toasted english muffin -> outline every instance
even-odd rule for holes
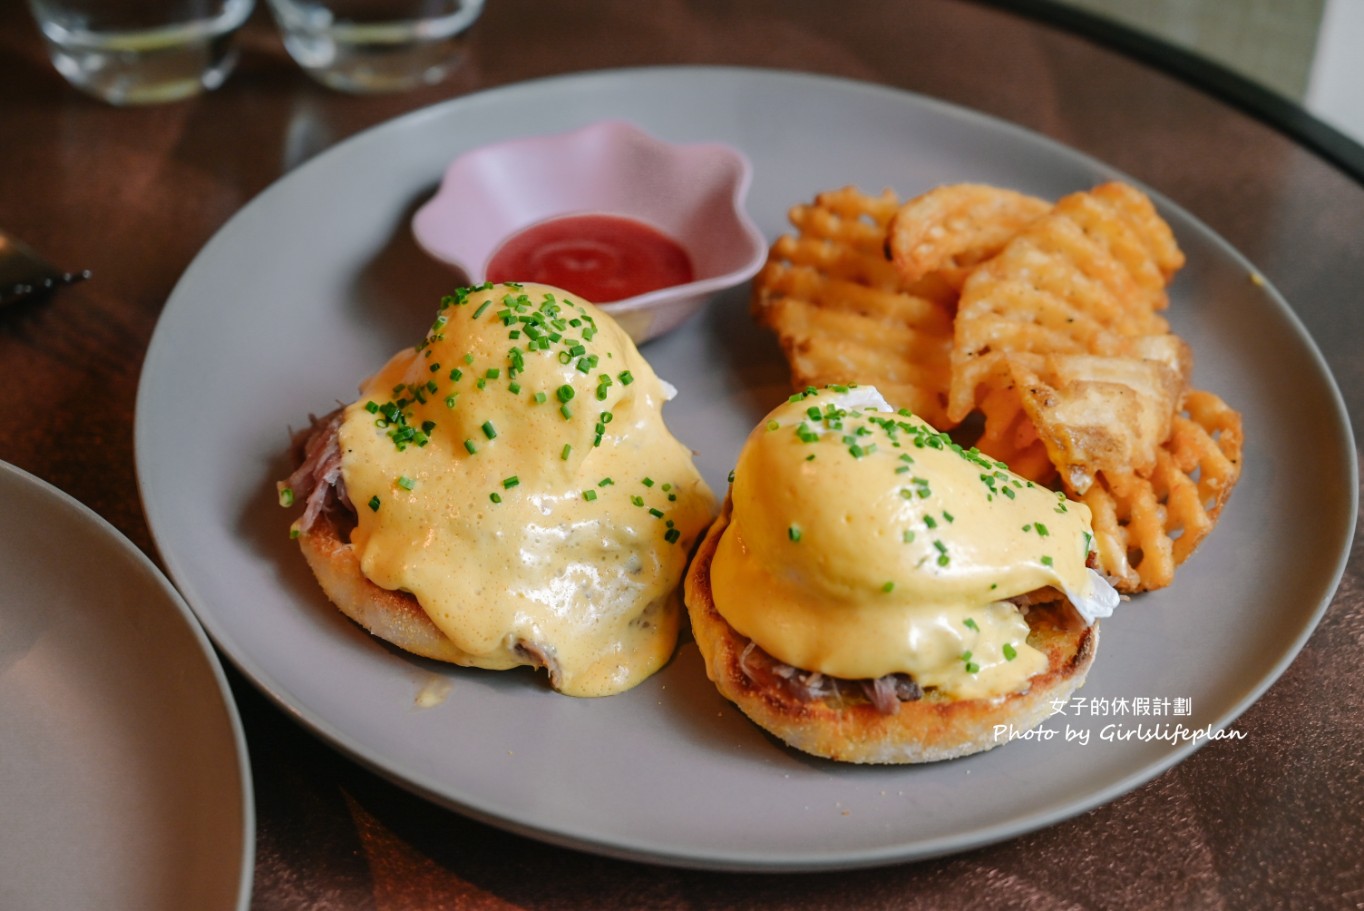
[[[1026,690],[986,699],[957,699],[901,682],[901,690],[918,691],[918,698],[897,699],[892,711],[885,711],[862,693],[871,681],[819,681],[823,694],[814,696],[797,680],[804,672],[782,665],[734,630],[715,607],[710,584],[711,561],[730,517],[731,501],[727,496],[721,514],[702,541],[685,577],[685,600],[694,637],[705,662],[707,673],[722,695],[741,709],[753,722],[791,747],[814,755],[845,762],[871,764],[908,764],[950,759],[988,750],[1007,742],[1009,735],[996,732],[1000,724],[1015,733],[1031,730],[1057,711],[1084,682],[1098,647],[1099,624],[1088,624],[1064,598],[1025,607],[1030,633],[1026,642],[1047,656],[1047,670],[1031,678]]]

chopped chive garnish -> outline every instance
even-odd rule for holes
[[[491,502],[496,503],[501,503],[502,499],[499,493],[495,492],[492,492],[489,498]]]
[[[570,384],[563,384],[556,390],[556,394],[560,402],[569,402],[575,395],[575,390]]]
[[[464,442],[464,447],[469,454],[474,454],[478,450],[473,440],[467,438]]]
[[[881,590],[885,593],[890,593],[894,589],[895,583],[892,581],[886,581],[882,586]]]
[[[620,382],[625,385],[629,385],[634,381],[634,377],[629,370],[624,370],[618,376]]]
[[[513,475],[503,480],[502,485],[505,490],[519,485],[519,476]]]
[[[565,461],[568,460],[572,450],[572,446],[570,444],[566,444],[562,447],[560,458]]]
[[[793,542],[799,542],[802,537],[802,531],[797,525],[791,525],[788,529],[788,537]]]
[[[278,498],[280,506],[285,507],[293,506],[294,501],[294,493],[291,487],[281,487],[278,492]]]
[[[675,528],[669,528],[665,533],[664,538],[669,543],[675,543],[681,538],[681,533],[679,529]]]
[[[973,618],[968,618],[963,621],[963,623],[966,627],[974,631],[979,632],[979,628],[976,622]]]
[[[372,511],[376,511],[377,512],[380,507],[380,501],[379,497],[375,494],[370,500],[368,504]]]
[[[497,432],[491,421],[485,421],[482,425],[482,431],[489,440],[496,438]]]
[[[475,311],[472,318],[476,320],[485,312],[492,303],[491,298],[483,302]]]
[[[406,490],[412,490],[416,483],[410,478],[406,476],[401,476],[396,479],[396,485]]]
[[[1005,643],[1002,647],[1002,653],[1007,661],[1013,661],[1017,656],[1017,652],[1014,646],[1009,643]]]
[[[587,489],[582,494],[585,501],[593,501],[597,499],[597,494],[595,490]]]

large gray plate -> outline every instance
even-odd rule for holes
[[[181,279],[153,338],[139,395],[136,446],[145,508],[170,572],[217,644],[257,685],[339,749],[435,801],[535,837],[619,856],[704,867],[746,869],[849,867],[941,854],[1011,837],[1110,800],[1186,757],[1197,744],[1164,740],[1099,740],[1107,724],[1135,733],[1138,722],[1224,729],[1278,677],[1311,632],[1338,582],[1354,520],[1354,452],[1341,400],[1320,356],[1287,306],[1232,249],[1171,202],[1158,200],[1191,262],[1173,285],[1172,321],[1198,354],[1196,381],[1243,410],[1247,440],[1245,474],[1216,532],[1165,592],[1144,597],[1104,623],[1103,648],[1084,694],[1091,697],[1176,700],[1190,714],[1055,716],[1050,742],[1019,742],[968,760],[903,769],[843,767],[790,753],[756,730],[712,692],[691,644],[656,678],[620,697],[586,702],[547,693],[530,675],[451,670],[399,655],[352,626],[327,604],[285,536],[290,517],[274,504],[272,481],[284,471],[287,430],[352,395],[358,380],[422,334],[451,278],[417,251],[406,224],[455,155],[493,139],[570,129],[603,118],[626,118],[667,139],[728,141],[746,151],[756,166],[749,208],[769,238],[782,232],[786,208],[824,188],[851,184],[912,194],[944,181],[987,181],[1053,197],[1116,175],[1104,165],[1011,125],[902,92],[825,78],[760,71],[672,68],[590,74],[510,86],[422,110],[353,138],[302,166],[253,201],[211,241]],[[644,352],[682,392],[665,414],[716,489],[722,489],[744,434],[785,392],[785,370],[773,341],[747,321],[745,290],[739,288],[677,333],[647,345]],[[1090,743],[1063,742],[1065,727],[1092,732]]]
[[[254,813],[245,743],[226,680],[209,643],[180,596],[145,556],[88,508],[21,470],[0,462],[0,770],[0,907],[10,911],[93,908],[139,911],[246,911],[250,898],[254,852]]]

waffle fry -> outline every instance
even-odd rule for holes
[[[1138,592],[1164,587],[1172,581],[1176,566],[1184,562],[1210,532],[1240,474],[1243,440],[1241,417],[1212,392],[1196,391],[1187,394],[1184,412],[1174,418],[1172,432],[1158,451],[1155,469],[1146,477],[1134,471],[1101,472],[1093,485],[1078,498],[1091,509],[1100,567],[1121,592]]]
[[[1056,212],[1074,221],[1090,237],[1100,241],[1110,255],[1122,265],[1133,278],[1153,309],[1162,310],[1168,306],[1166,287],[1173,276],[1185,263],[1185,257],[1178,247],[1170,227],[1160,218],[1149,198],[1131,186],[1117,182],[1107,182],[1086,193],[1071,194],[1057,203]]]
[[[958,292],[973,268],[997,253],[1021,230],[1052,209],[1049,202],[1010,190],[979,184],[953,184],[938,187],[913,199],[897,210],[889,225],[886,240],[887,253],[904,279],[915,281],[936,273]]]
[[[818,194],[812,204],[793,206],[789,217],[797,233],[778,238],[755,282],[752,307],[755,320],[775,330],[791,369],[794,388],[831,383],[873,383],[895,405],[908,408],[944,429],[951,426],[944,409],[949,376],[952,339],[951,294],[933,280],[915,283],[903,280],[884,254],[887,225],[900,203],[891,191],[873,197],[850,187]]]
[[[1137,203],[1128,190],[1111,184],[1063,198],[1052,211],[1017,234],[1000,253],[973,271],[964,285],[956,319],[948,415],[959,422],[976,406],[978,388],[1009,354],[1021,353],[1066,353],[1111,356],[1123,355],[1131,336],[1164,334],[1169,326],[1157,312],[1166,306],[1163,272],[1183,259],[1165,248],[1174,243],[1167,226]],[[1151,217],[1165,229],[1161,232],[1151,222]]]
[[[1012,471],[1036,483],[1050,485],[1055,479],[1057,472],[1043,441],[1039,436],[1035,425],[1023,407],[1015,386],[1000,383],[989,390],[978,405],[984,421],[981,434],[973,443],[982,452],[1007,464]]]
[[[1131,469],[1145,476],[1155,468],[1157,450],[1171,433],[1173,417],[1187,387],[1188,372],[1179,368],[1192,360],[1177,351],[1173,355],[1175,366],[1162,360],[1133,356],[1105,357],[1083,354],[1020,355],[1006,360],[1023,409],[1045,447],[1049,459],[1073,492],[1084,493],[1098,471]],[[1187,352],[1187,346],[1174,335],[1143,338],[1168,340],[1168,346]]]

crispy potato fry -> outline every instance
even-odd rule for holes
[[[1185,257],[1178,247],[1170,227],[1158,214],[1147,196],[1129,185],[1117,182],[1107,182],[1086,193],[1071,194],[1058,202],[1056,211],[1072,220],[1091,237],[1100,240],[1112,256],[1124,266],[1148,298],[1153,309],[1164,309],[1169,305],[1165,290],[1172,276],[1185,264]]]
[[[890,258],[906,282],[917,282],[936,272],[952,287],[959,290],[972,269],[995,254],[1022,229],[1052,209],[1049,202],[1011,190],[980,184],[963,183],[938,187],[911,200],[899,208],[890,222],[885,243]]]
[[[1132,471],[1101,472],[1095,483],[1077,498],[1090,507],[1101,569],[1120,591],[1137,592],[1164,587],[1172,581],[1175,568],[1186,560],[1213,527],[1240,474],[1244,435],[1239,414],[1210,392],[1196,391],[1187,394],[1184,412],[1174,417],[1172,433],[1158,451],[1156,467],[1147,478]]]
[[[812,204],[793,207],[789,217],[798,234],[779,237],[755,281],[752,308],[755,320],[775,330],[791,369],[794,388],[831,383],[874,383],[897,407],[906,407],[946,430],[951,425],[944,412],[952,337],[952,316],[940,285],[905,283],[883,254],[886,226],[899,204],[893,192],[871,197],[851,187],[819,194]]]
[[[948,416],[960,422],[976,405],[978,388],[1006,356],[1022,352],[1123,355],[1130,336],[1164,334],[1169,328],[1158,312],[1167,305],[1162,274],[1182,259],[1165,248],[1170,229],[1116,185],[1104,185],[1090,192],[1071,194],[1009,241],[1002,251],[973,271],[963,287],[956,322]],[[1149,286],[1153,275],[1159,282],[1158,293]],[[1158,231],[1148,216],[1165,228]]]
[[[1057,472],[1031,418],[1024,409],[1016,388],[1011,384],[999,384],[988,391],[978,405],[983,419],[983,427],[980,436],[972,443],[984,453],[1007,464],[1012,471],[1039,484],[1050,485],[1056,477]]]
[[[1155,467],[1158,448],[1170,435],[1174,415],[1187,387],[1188,374],[1164,361],[1139,357],[1108,357],[1084,354],[1052,354],[1010,357],[1007,361],[1023,407],[1047,451],[1050,460],[1071,490],[1081,494],[1088,489],[1098,471],[1130,469],[1147,476]],[[1186,349],[1176,337],[1166,337]],[[1187,363],[1187,358],[1176,358],[1179,363]]]

